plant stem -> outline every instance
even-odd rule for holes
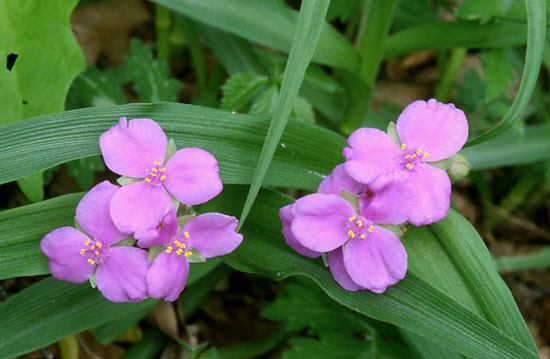
[[[159,4],[155,4],[155,20],[157,43],[157,58],[162,59],[166,61],[170,61],[170,32],[171,22],[170,11],[165,7]]]

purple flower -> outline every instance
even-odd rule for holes
[[[407,267],[407,254],[397,236],[387,229],[376,225],[379,223],[396,225],[404,222],[409,214],[409,205],[406,201],[403,207],[396,207],[395,203],[400,200],[401,190],[400,185],[411,186],[407,184],[398,184],[390,182],[383,188],[362,185],[356,182],[345,173],[343,165],[339,165],[333,171],[320,185],[318,191],[323,193],[312,194],[297,200],[294,204],[281,208],[280,215],[283,226],[283,233],[287,243],[300,254],[311,257],[318,257],[324,252],[328,252],[328,263],[334,279],[344,288],[352,291],[366,289],[379,293],[384,292],[386,288],[404,278]],[[360,194],[358,198],[358,210],[344,198],[338,196],[342,190],[352,193]]]
[[[121,118],[118,124],[100,136],[100,146],[107,167],[117,174],[143,180],[122,187],[113,198],[110,209],[111,216],[116,226],[123,232],[134,233],[136,238],[140,238],[140,232],[158,223],[171,204],[169,193],[179,201],[188,205],[193,205],[206,202],[219,194],[223,186],[219,176],[218,164],[214,156],[208,152],[198,148],[187,148],[179,150],[165,163],[167,148],[167,138],[159,125],[150,119],[135,119],[128,122],[125,118]]]
[[[47,234],[42,240],[40,245],[43,252],[49,260],[49,268],[52,275],[57,279],[75,283],[82,283],[90,278],[95,268],[95,279],[98,288],[107,299],[114,302],[141,301],[147,297],[146,276],[149,268],[147,252],[139,248],[123,246],[115,247],[110,247],[128,236],[116,229],[109,215],[109,204],[119,187],[104,181],[93,188],[83,197],[76,209],[76,220],[86,234],[72,227],[61,227]]]
[[[217,213],[207,213],[188,219],[179,231],[175,211],[171,209],[166,212],[158,230],[160,234],[156,236],[152,235],[146,240],[140,240],[139,244],[145,247],[162,245],[163,249],[155,259],[147,276],[148,291],[150,296],[158,299],[162,298],[167,301],[175,301],[183,290],[189,273],[189,260],[193,256],[200,256],[204,258],[208,258],[225,255],[236,249],[241,243],[243,238],[241,234],[235,232],[238,224],[237,218]]]
[[[450,104],[442,104],[433,99],[428,101],[416,101],[407,106],[399,116],[396,126],[401,145],[396,144],[387,134],[377,129],[363,128],[356,130],[348,139],[349,148],[345,148],[343,153],[346,158],[345,170],[349,176],[360,183],[382,187],[388,182],[407,183],[412,185],[402,192],[401,198],[412,198],[414,204],[408,221],[416,226],[436,222],[444,218],[449,208],[451,188],[450,179],[444,171],[429,164],[431,162],[437,162],[452,156],[462,148],[468,136],[468,125],[464,113]],[[396,202],[392,205],[397,208],[400,204]]]

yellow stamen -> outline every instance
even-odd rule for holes
[[[166,251],[167,253],[171,253],[171,252],[173,248],[171,246],[167,246]]]
[[[151,173],[151,176],[156,177],[156,174],[155,173]]]
[[[98,251],[94,251],[95,254],[98,255],[99,255],[99,252]]]
[[[95,263],[92,259],[88,259],[88,263],[91,265],[94,265]]]
[[[416,153],[415,155],[414,153],[411,157],[411,159],[413,159],[417,157]]]
[[[408,155],[405,156],[405,159],[408,159],[412,156],[408,154]]]
[[[180,246],[180,242],[176,240],[175,242],[174,240],[174,244],[177,246]]]
[[[358,220],[357,223],[359,227],[362,227],[363,225],[362,221],[360,220]]]
[[[150,183],[151,181],[151,179],[147,178],[146,177],[145,181]]]
[[[102,248],[102,244],[100,242],[96,242],[96,246],[99,248]]]
[[[81,249],[80,252],[80,254],[84,254],[85,253],[85,249]]]
[[[156,165],[160,165],[161,163],[157,161],[155,161],[154,164]]]
[[[414,169],[413,168],[413,165],[409,163],[409,164],[406,165],[406,167],[410,170]]]
[[[92,244],[90,247],[91,250],[94,250],[95,248],[94,244],[93,246]]]
[[[186,247],[184,243],[183,242],[180,246],[180,248],[185,248]]]
[[[153,166],[152,171],[156,173],[157,171],[158,170],[154,167]]]
[[[429,155],[429,153],[425,153],[423,156],[423,158],[427,158]]]
[[[182,254],[180,253],[183,253],[183,251],[181,248],[177,250],[176,253],[178,256]]]
[[[422,152],[421,149],[417,149],[416,154],[418,154],[418,155]]]
[[[85,245],[89,245],[90,241],[91,240],[86,240]]]
[[[349,232],[348,230],[348,234],[351,238],[355,238],[355,233],[354,232],[350,230]]]
[[[371,232],[373,231],[373,226],[369,226],[368,231]]]
[[[165,172],[165,168],[160,168],[160,170],[159,168],[160,172]]]
[[[184,235],[186,238],[190,238],[189,233],[190,232],[186,231],[185,230]]]
[[[365,234],[361,234],[360,238],[365,239],[366,238]]]
[[[406,148],[406,144],[401,144],[401,150],[405,150]]]
[[[164,176],[163,174],[160,178],[161,181],[164,181],[166,178],[165,174]]]
[[[356,217],[355,216],[351,216],[350,218],[349,216],[349,221],[351,221],[355,220]]]
[[[190,251],[186,251],[185,253],[185,257],[188,257],[192,255],[192,252]]]

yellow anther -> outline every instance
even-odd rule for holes
[[[409,163],[409,164],[406,165],[406,167],[410,170],[414,169],[413,168],[413,165]]]
[[[355,220],[356,217],[355,216],[351,216],[350,218],[349,216],[349,221],[351,221]]]
[[[366,235],[365,234],[361,234],[360,238],[365,239],[366,237]]]
[[[96,246],[99,248],[102,248],[102,244],[100,242],[96,242]]]
[[[192,252],[190,251],[186,251],[185,253],[185,257],[188,257],[192,255]]]
[[[165,174],[164,176],[163,174],[160,178],[161,181],[164,181],[166,178]]]
[[[414,153],[411,157],[411,159],[413,159],[417,157],[416,153],[415,155]]]
[[[156,165],[160,165],[161,163],[157,161],[155,161],[154,164]]]
[[[156,173],[158,170],[154,167],[153,166],[152,171]]]
[[[408,159],[412,156],[408,154],[408,155],[405,156],[405,159]]]
[[[156,177],[156,174],[152,172],[151,175],[151,176]]]
[[[94,251],[95,254],[98,255],[99,255],[99,252],[98,251]]]
[[[165,172],[165,168],[160,168],[160,170],[159,168],[160,172]]]
[[[363,224],[361,220],[358,220],[357,223],[358,226],[361,227],[363,226]]]
[[[186,246],[183,242],[180,246],[180,248],[185,248]]]
[[[429,153],[425,153],[423,156],[423,158],[427,158],[429,155]]]
[[[145,181],[150,183],[151,181],[151,179],[150,178],[146,178]]]
[[[373,226],[369,226],[368,231],[371,232],[373,231]]]
[[[94,265],[95,263],[92,259],[88,259],[88,263],[91,265]]]
[[[355,233],[354,232],[350,230],[349,232],[348,230],[348,234],[351,238],[355,238]]]
[[[89,245],[90,241],[91,240],[86,240],[85,245]]]
[[[190,232],[186,231],[185,230],[184,235],[187,239],[188,238],[190,237],[189,234],[189,233]]]
[[[174,244],[177,246],[180,246],[180,242],[176,240],[175,242],[174,240]]]
[[[177,250],[176,253],[178,256],[182,254],[180,253],[183,253],[183,251],[181,248]]]
[[[406,148],[406,144],[401,144],[401,150],[405,150]]]
[[[84,254],[85,253],[85,249],[81,249],[80,252],[80,254]]]
[[[171,253],[171,252],[173,248],[171,246],[167,246],[166,251],[167,253]]]
[[[422,152],[421,149],[417,149],[416,154],[418,154],[418,155]]]
[[[91,250],[94,250],[95,248],[94,244],[93,246],[92,244],[90,247]]]

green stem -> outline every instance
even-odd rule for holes
[[[365,0],[362,13],[356,47],[361,59],[361,63],[357,74],[359,80],[354,81],[353,87],[349,87],[349,81],[345,81],[348,85],[351,95],[351,99],[346,113],[340,127],[341,132],[347,135],[360,126],[365,114],[368,109],[372,92],[381,63],[384,49],[384,45],[393,17],[396,0]],[[356,91],[361,88],[360,92]]]
[[[189,47],[191,58],[191,60],[195,74],[199,87],[201,93],[205,90],[207,85],[206,74],[206,64],[200,41],[199,35],[196,30],[192,20],[184,16],[178,16],[178,24],[181,29]]]
[[[454,48],[451,52],[443,69],[435,90],[435,97],[438,101],[445,102],[447,101],[451,91],[453,85],[456,80],[457,76],[467,52],[467,48]]]
[[[161,5],[155,3],[155,22],[157,42],[157,58],[162,59],[169,62],[170,58],[170,34],[171,18],[169,9],[168,9]]]
[[[507,272],[539,268],[543,268],[550,267],[550,246],[547,246],[536,252],[528,254],[521,255],[507,256],[498,257],[494,259],[496,267],[499,272]]]

